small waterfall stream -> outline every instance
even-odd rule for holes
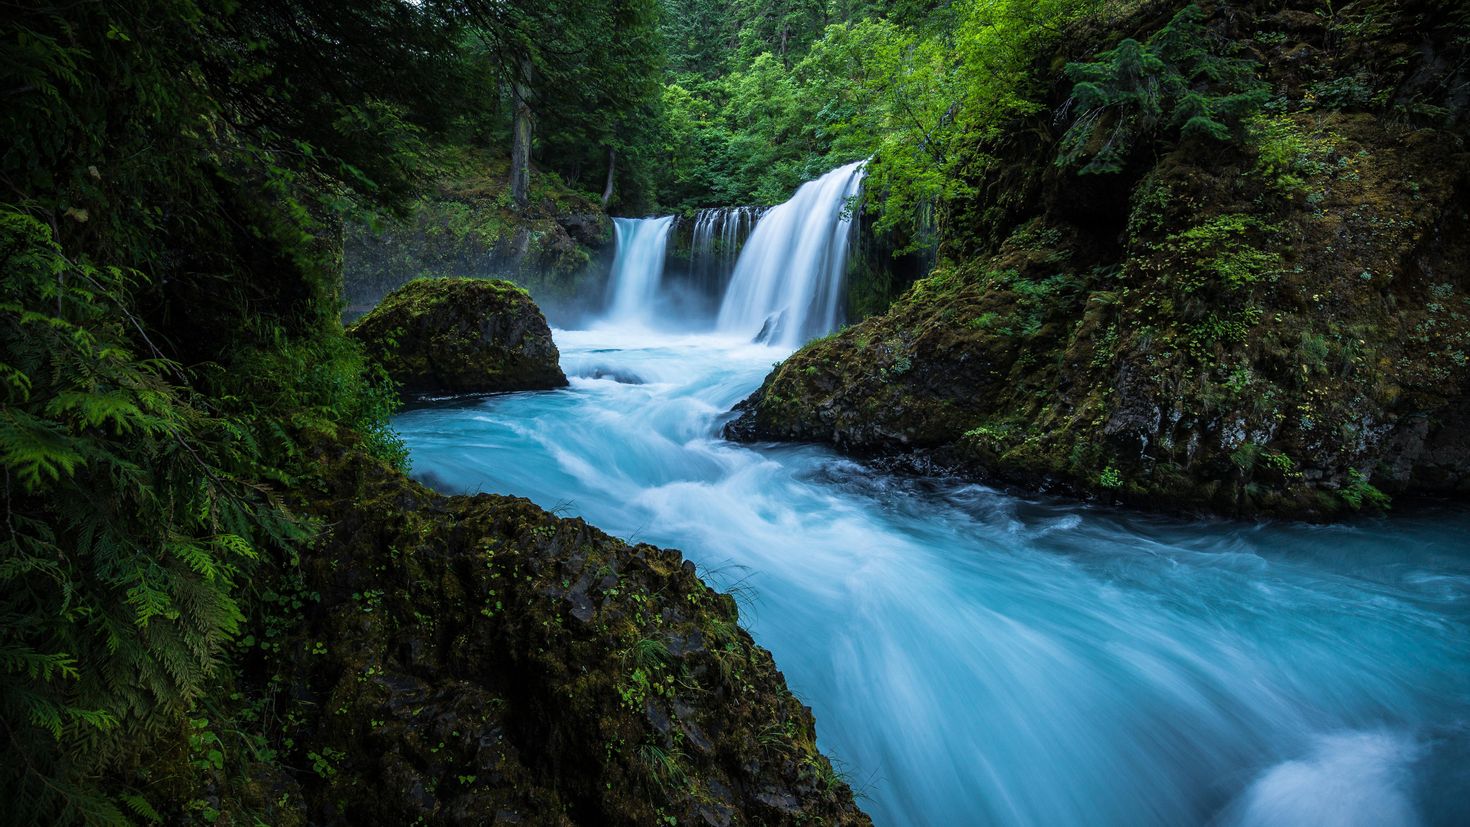
[[[607,315],[610,320],[625,323],[647,321],[653,312],[659,287],[662,280],[668,237],[674,222],[673,216],[643,219],[614,218],[617,249],[609,285],[610,301]]]
[[[767,208],[743,206],[699,210],[695,215],[691,235],[689,268],[691,280],[706,295],[722,298],[727,288],[741,248]]]

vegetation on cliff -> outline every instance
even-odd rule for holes
[[[1035,101],[957,161],[965,172],[940,212],[941,263],[886,314],[807,347],[776,370],[730,430],[743,438],[816,439],[868,453],[910,452],[981,477],[1178,509],[1319,514],[1383,506],[1392,491],[1461,492],[1470,484],[1465,428],[1470,337],[1467,254],[1470,19],[1459,5],[1429,1],[1330,8],[1316,3],[1141,4],[1124,15],[1081,20],[1033,64],[1020,85]]]
[[[344,268],[345,272],[344,298],[349,316],[356,316],[375,306],[386,294],[417,277],[506,277],[529,289],[544,306],[575,304],[599,281],[612,247],[612,224],[596,197],[568,186],[554,171],[537,169],[530,177],[528,204],[519,210],[514,206],[509,187],[509,163],[504,155],[481,147],[459,146],[445,152],[436,178],[412,204],[407,215],[351,224],[345,230]]]

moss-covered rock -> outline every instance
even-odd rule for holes
[[[559,354],[544,316],[524,289],[501,279],[426,278],[413,281],[389,294],[378,307],[348,327],[348,332],[406,393],[467,393],[545,389],[565,386],[567,381],[559,365]]]
[[[293,767],[310,823],[395,824],[867,824],[847,785],[815,747],[812,713],[790,694],[770,655],[739,626],[735,601],[708,588],[678,552],[623,543],[575,519],[558,519],[525,500],[495,496],[441,497],[364,455],[332,445],[321,449],[322,490],[308,493],[303,508],[328,526],[321,542],[302,558],[296,591],[306,605],[304,619],[279,641],[279,657],[288,665],[269,682],[279,701],[283,765]]]
[[[776,368],[728,430],[737,439],[821,440],[858,453],[919,461],[979,478],[1175,510],[1320,516],[1382,504],[1385,492],[1470,493],[1470,171],[1470,15],[1456,3],[1365,3],[1327,15],[1314,3],[1231,2],[1204,4],[1202,48],[1256,62],[1253,71],[1270,95],[1228,140],[1165,130],[1137,138],[1116,173],[1083,175],[1060,159],[1073,87],[1060,69],[1132,37],[1146,43],[1184,3],[1144,3],[1128,18],[1087,20],[1034,70],[1046,111],[976,150],[968,196],[943,205],[941,263],[885,314],[810,345]],[[1117,113],[1098,114],[1105,130]]]

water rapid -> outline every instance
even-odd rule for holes
[[[821,746],[840,760],[879,825],[1450,825],[1470,823],[1470,513],[1450,510],[1347,526],[1180,521],[1007,495],[982,487],[880,477],[819,447],[731,445],[716,436],[731,406],[751,391],[786,350],[751,344],[747,336],[671,336],[607,329],[556,333],[571,386],[565,390],[444,403],[407,412],[395,423],[411,447],[414,470],[446,490],[510,492],[582,517],[619,536],[680,548],[717,584],[740,585],[744,619],[758,641],[772,650],[793,688],[816,712]]]

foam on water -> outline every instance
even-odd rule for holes
[[[617,327],[590,332],[555,331],[571,387],[420,408],[397,418],[416,469],[447,490],[513,493],[585,518],[614,534],[683,549],[718,584],[739,582],[749,601],[742,618],[816,713],[821,746],[842,761],[879,825],[1467,824],[1470,814],[1470,514],[1456,510],[1335,527],[1179,521],[1002,494],[984,487],[886,478],[812,446],[738,446],[717,438],[729,412],[789,350],[750,344],[748,336],[674,336]],[[597,371],[634,374],[641,385],[593,377]]]

